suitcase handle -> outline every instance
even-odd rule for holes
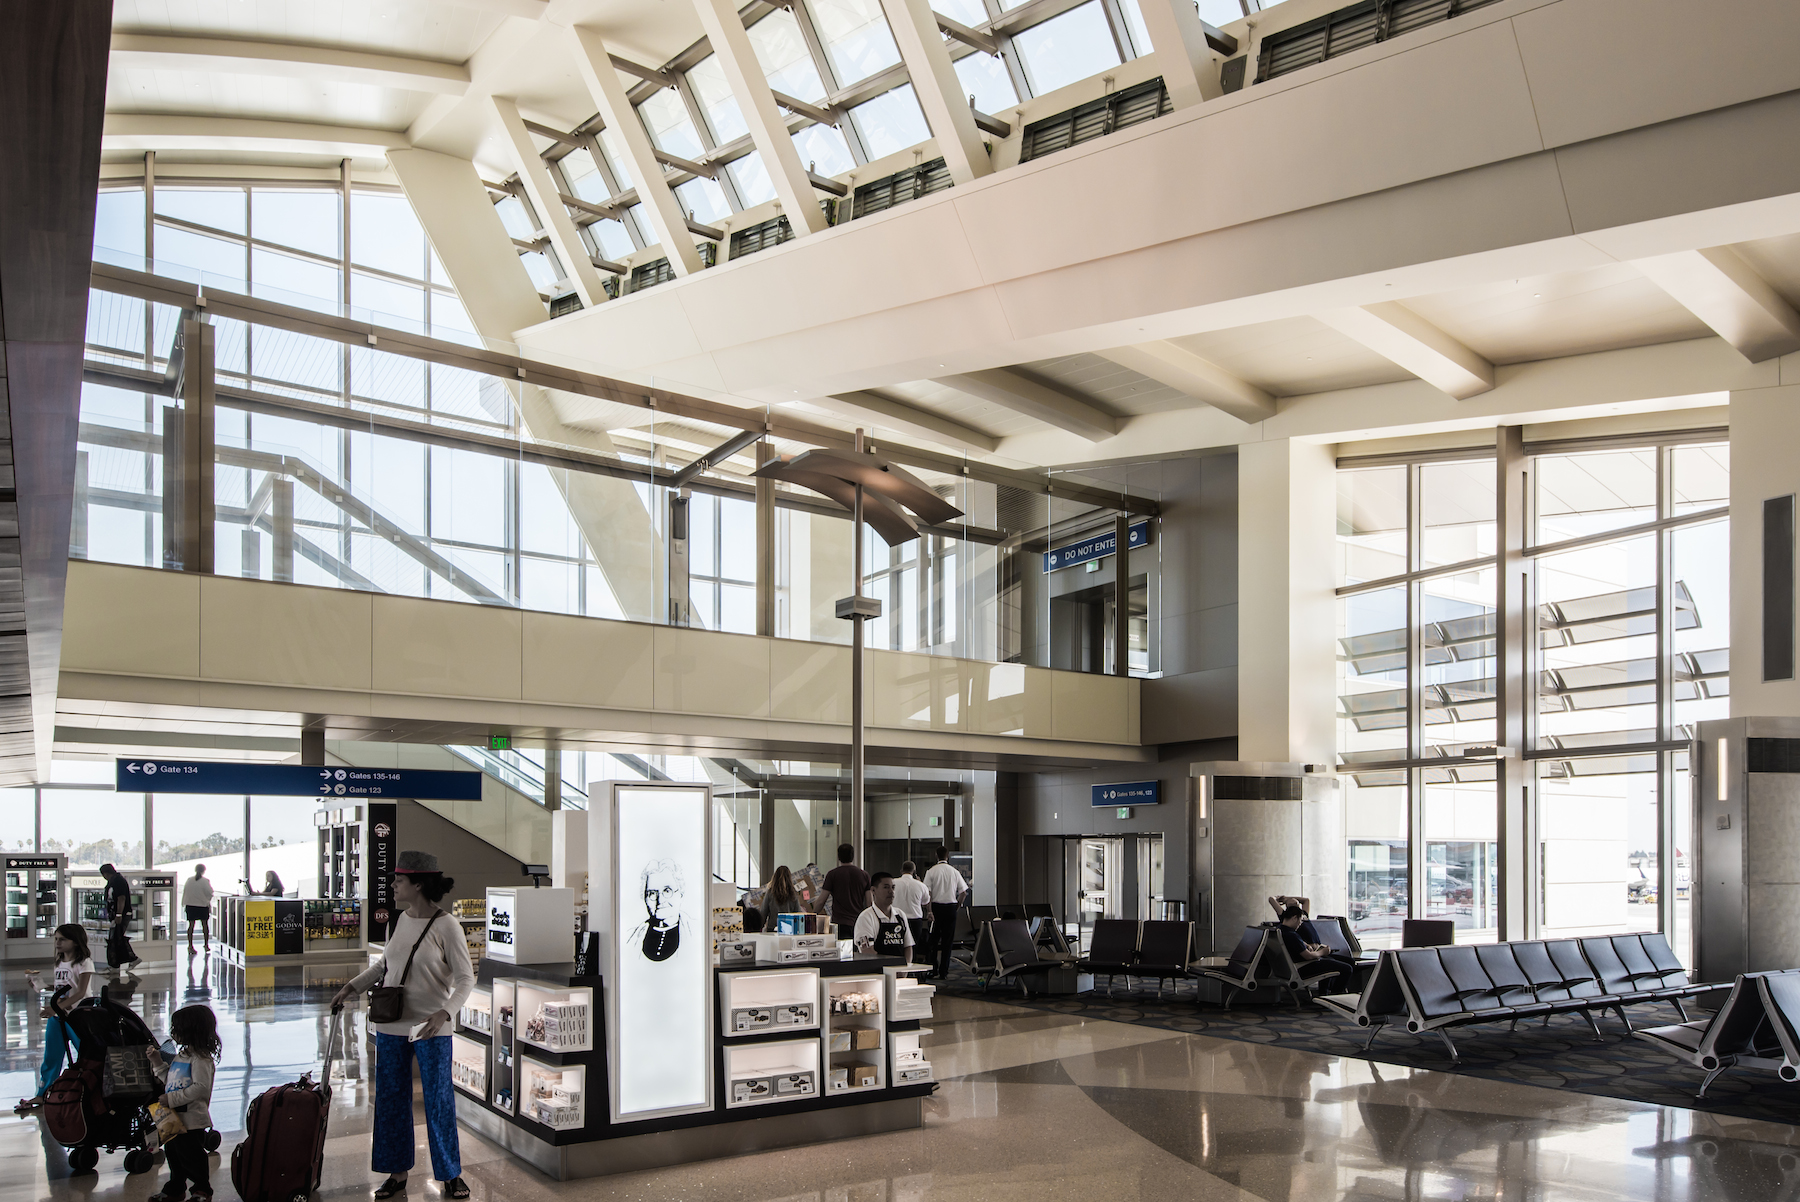
[[[331,1090],[331,1072],[335,1056],[335,1050],[341,1034],[344,1005],[339,1003],[332,1005],[323,1070],[319,1084],[329,1094]]]

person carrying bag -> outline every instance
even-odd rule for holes
[[[451,1076],[450,1017],[464,1006],[474,988],[474,972],[460,924],[446,920],[438,904],[455,884],[441,873],[436,856],[405,850],[398,858],[393,887],[395,901],[405,908],[388,939],[388,955],[343,986],[332,1000],[338,1006],[360,992],[369,991],[369,1023],[376,1032],[375,1116],[371,1160],[372,1171],[388,1175],[372,1195],[380,1201],[405,1194],[415,1148],[412,1099],[412,1062],[418,1061],[433,1172],[445,1199],[467,1199],[471,1193],[460,1175],[460,1149]]]

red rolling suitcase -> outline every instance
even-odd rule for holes
[[[244,1140],[233,1149],[231,1159],[231,1181],[244,1202],[294,1202],[308,1197],[320,1183],[331,1096],[331,1068],[342,1025],[342,1005],[333,1007],[323,1070],[317,1083],[309,1072],[293,1083],[271,1088],[251,1102],[247,1113]]]

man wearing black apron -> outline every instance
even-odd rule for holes
[[[878,872],[873,875],[868,906],[858,915],[853,933],[857,951],[902,958],[910,962],[913,937],[909,926],[903,917],[894,911],[895,879],[891,873]]]

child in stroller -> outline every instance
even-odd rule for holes
[[[67,1148],[70,1167],[80,1173],[95,1168],[101,1151],[125,1151],[123,1166],[128,1173],[141,1173],[154,1167],[154,1122],[147,1107],[162,1096],[163,1086],[152,1071],[148,1051],[159,1042],[133,1009],[109,998],[104,987],[97,998],[86,999],[68,1013],[66,1021],[74,1031],[78,1045],[70,1065],[48,1089],[43,1113],[51,1135]],[[219,1137],[216,1132],[207,1132],[207,1151],[217,1149]]]

